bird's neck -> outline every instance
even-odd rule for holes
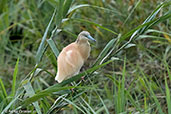
[[[81,41],[77,42],[79,51],[85,62],[87,60],[90,54],[90,45],[88,41],[84,41],[80,40]]]
[[[87,43],[89,41],[86,39],[77,38],[76,43],[81,44]]]

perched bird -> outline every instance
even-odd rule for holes
[[[90,33],[86,31],[82,31],[78,36],[76,41],[70,44],[64,48],[63,49],[59,55],[57,59],[58,69],[57,74],[55,78],[55,80],[59,82],[60,83],[64,80],[71,77],[72,76],[78,74],[85,61],[87,60],[90,54],[91,48],[89,43],[88,40],[97,41],[92,37],[91,37]]]

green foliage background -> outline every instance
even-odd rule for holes
[[[153,114],[158,113],[165,114],[171,114],[171,97],[170,95],[171,87],[171,2],[168,0],[80,0],[0,0],[0,113],[4,113],[24,111],[41,114],[48,113],[69,113],[78,114],[80,113],[89,114],[93,113],[98,114],[104,113],[108,114],[131,113]],[[89,31],[93,37],[98,41],[91,44],[92,49],[90,57],[81,70],[81,73],[59,84],[54,80],[57,68],[56,58],[63,47],[76,40],[77,36],[83,30]],[[84,81],[80,81],[82,76],[85,76]],[[70,84],[72,81],[73,85]]]

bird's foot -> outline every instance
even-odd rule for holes
[[[74,93],[74,88],[71,88],[72,93]]]

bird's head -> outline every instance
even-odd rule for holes
[[[80,41],[86,41],[87,42],[89,40],[96,42],[96,40],[91,36],[89,32],[85,31],[82,31],[78,36],[77,40]]]

